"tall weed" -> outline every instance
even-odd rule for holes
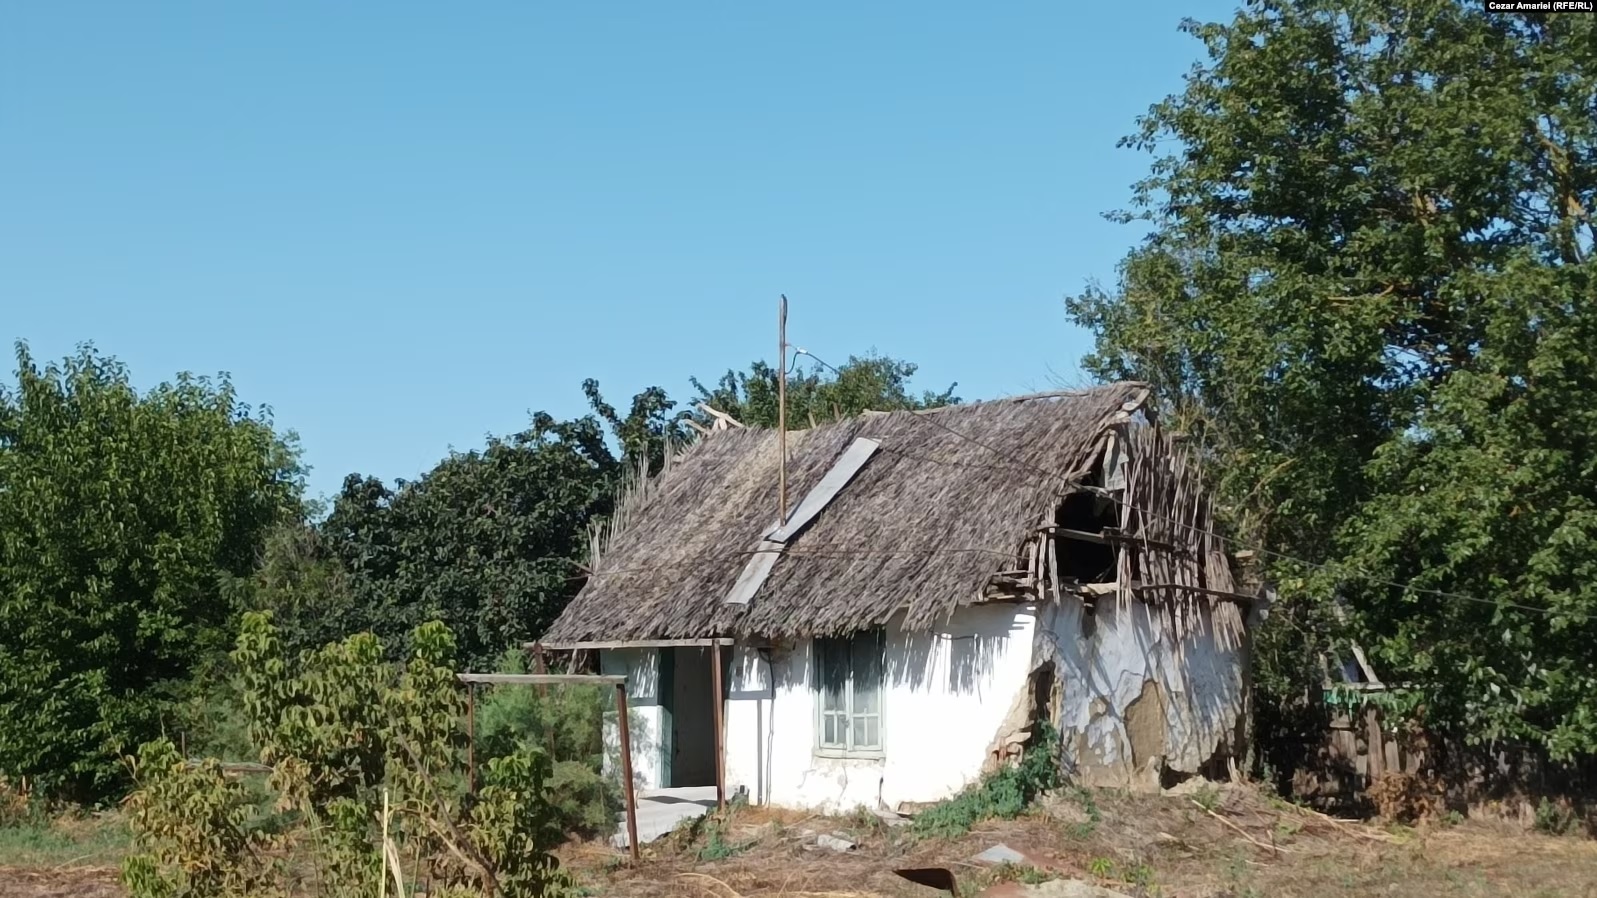
[[[1024,813],[1039,796],[1060,786],[1062,779],[1059,757],[1059,735],[1052,727],[1045,723],[1040,725],[1034,744],[1018,764],[997,771],[953,798],[917,816],[912,824],[915,835],[937,838],[956,838],[965,834],[977,823],[986,819],[1012,819]]]

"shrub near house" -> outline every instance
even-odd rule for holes
[[[494,895],[518,898],[559,895],[566,882],[549,852],[565,835],[544,795],[551,768],[546,754],[529,744],[487,761],[479,796],[466,796],[460,769],[462,704],[453,664],[454,638],[440,623],[425,624],[411,636],[412,653],[403,666],[386,663],[376,638],[360,634],[292,662],[282,655],[280,640],[267,615],[248,614],[233,657],[244,680],[244,698],[262,760],[273,768],[268,785],[282,818],[260,819],[248,791],[212,760],[191,764],[165,739],[144,745],[135,767],[139,787],[127,801],[137,848],[124,864],[124,878],[135,898],[238,896],[285,891],[293,871],[287,858],[314,868],[324,895],[374,894],[380,880],[395,880],[396,894],[404,893],[403,883],[430,883],[432,894],[459,896]]]

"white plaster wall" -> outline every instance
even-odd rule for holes
[[[936,633],[905,633],[896,618],[887,626],[886,667],[883,700],[883,758],[870,760],[844,760],[816,757],[816,699],[811,676],[811,644],[807,641],[766,653],[742,647],[735,648],[726,717],[727,780],[730,788],[746,787],[752,800],[780,806],[842,812],[860,806],[894,808],[900,803],[944,800],[980,777],[986,753],[1017,694],[1026,687],[1033,660],[1036,615],[1032,606],[986,605],[962,609]]]
[[[657,789],[662,781],[661,728],[663,716],[658,693],[659,652],[653,649],[600,650],[600,669],[602,674],[628,677],[627,690],[634,785],[640,789]],[[613,709],[606,715],[604,738],[606,746],[605,773],[609,776],[619,761],[620,742],[615,713]]]
[[[1160,607],[1106,597],[1097,603],[1092,636],[1083,636],[1083,604],[1074,598],[1041,606],[990,605],[966,607],[935,633],[905,633],[896,617],[887,627],[886,681],[883,696],[883,758],[841,760],[816,756],[816,705],[808,640],[769,650],[733,646],[725,707],[725,762],[728,791],[744,788],[755,803],[829,811],[944,800],[980,777],[990,746],[1036,666],[1053,660],[1061,696],[1058,724],[1063,733],[1066,771],[1086,784],[1140,788],[1156,786],[1162,765],[1193,773],[1233,736],[1244,707],[1243,650],[1216,634],[1211,610],[1200,602],[1188,631],[1175,640]],[[657,788],[662,780],[657,650],[601,651],[602,672],[629,676],[635,780],[640,788]],[[1145,733],[1135,746],[1127,722],[1150,711],[1159,726],[1151,741]],[[607,721],[606,743],[618,746],[612,713]]]
[[[771,753],[767,749],[775,735],[773,712],[775,693],[772,687],[772,666],[766,659],[767,653],[744,646],[735,646],[732,651],[725,715],[725,773],[729,789],[746,788],[751,802],[764,805],[770,801]]]
[[[1083,631],[1084,604],[1072,598],[1045,606],[1039,631],[1039,659],[1055,659],[1062,689],[1059,725],[1064,734],[1065,764],[1080,781],[1096,785],[1156,787],[1162,766],[1193,774],[1233,735],[1244,704],[1243,651],[1215,632],[1213,612],[1206,603],[1198,603],[1188,627],[1179,639],[1172,633],[1164,608],[1134,600],[1121,603],[1107,596],[1097,603],[1094,632],[1088,638]],[[1133,740],[1133,716],[1149,714],[1163,729],[1151,738],[1146,730]]]

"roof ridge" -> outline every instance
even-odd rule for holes
[[[901,413],[918,414],[930,414],[955,410],[966,410],[987,405],[1067,398],[1081,398],[1113,390],[1137,389],[1141,394],[1129,402],[1134,409],[1145,403],[1151,389],[1146,382],[1126,380],[1104,383],[1081,388],[1071,388],[1012,395],[919,409],[905,409],[886,411],[866,409],[858,417],[874,417]]]

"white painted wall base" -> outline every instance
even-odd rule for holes
[[[885,682],[882,698],[883,752],[875,759],[836,759],[817,755],[817,711],[808,639],[766,650],[734,645],[725,705],[725,768],[729,794],[742,787],[754,803],[830,812],[944,800],[980,778],[995,738],[1030,686],[1030,675],[1041,665],[1053,663],[1062,698],[1056,716],[1063,734],[1066,771],[1085,783],[1155,788],[1164,765],[1193,773],[1231,738],[1243,707],[1242,654],[1217,639],[1207,610],[1198,616],[1198,627],[1178,640],[1168,633],[1159,610],[1135,601],[1119,608],[1111,597],[1099,604],[1091,636],[1083,635],[1083,604],[1074,597],[1044,606],[1040,625],[1036,606],[1000,604],[966,607],[935,633],[905,633],[897,617],[887,625]],[[655,650],[601,651],[602,671],[627,674],[633,711],[634,771],[639,788],[658,788],[663,773],[659,745],[662,716],[658,693],[658,656]],[[606,730],[607,742],[617,744],[613,725]]]
[[[600,651],[600,668],[602,675],[628,676],[626,689],[629,708],[629,735],[631,742],[634,785],[639,790],[660,788],[663,773],[661,748],[662,714],[658,693],[659,658],[657,650],[647,649]],[[606,775],[615,775],[620,755],[620,735],[612,709],[605,717],[604,743],[606,747],[604,768]]]

